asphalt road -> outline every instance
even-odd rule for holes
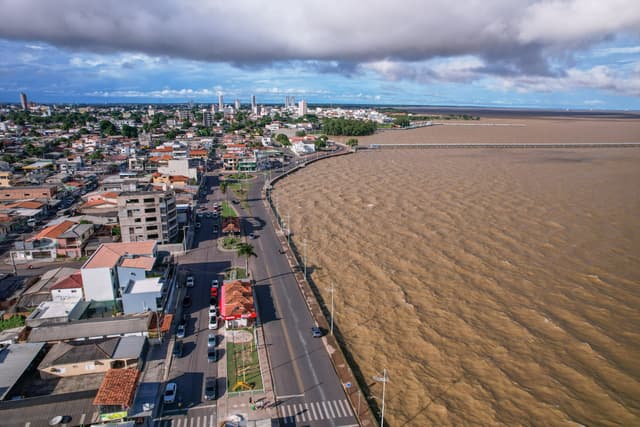
[[[344,426],[357,424],[341,384],[331,363],[322,339],[312,337],[311,328],[315,325],[285,255],[279,253],[280,245],[261,198],[261,190],[264,183],[264,176],[258,173],[258,178],[254,179],[249,193],[247,209],[234,205],[239,210],[245,235],[254,232],[257,238],[249,240],[258,256],[250,259],[250,268],[256,281],[255,289],[260,317],[264,330],[265,342],[269,356],[281,426]],[[180,269],[187,269],[195,278],[195,287],[188,290],[193,302],[189,309],[190,317],[184,344],[184,355],[180,358],[174,358],[169,378],[177,383],[184,408],[190,408],[187,414],[215,413],[215,403],[203,401],[202,396],[205,378],[216,371],[214,364],[207,361],[208,312],[209,291],[211,280],[233,265],[241,263],[233,252],[221,252],[215,246],[212,229],[214,223],[212,218],[205,217],[198,220],[201,224],[197,231],[193,249],[179,259]],[[219,193],[217,176],[207,176],[208,186],[215,185],[213,194],[207,195],[207,211],[211,210],[213,202],[231,197]],[[166,405],[164,415],[180,413],[176,405]],[[226,378],[218,378],[218,396],[223,396]],[[221,350],[218,357],[225,357]]]
[[[232,265],[234,254],[218,250],[214,239],[213,226],[217,221],[207,216],[197,220],[202,224],[196,231],[192,250],[179,258],[179,268],[186,275],[192,275],[195,280],[194,288],[183,288],[192,300],[190,307],[182,307],[177,312],[188,316],[185,338],[181,340],[183,344],[183,356],[173,357],[168,382],[175,382],[178,386],[178,396],[182,406],[176,403],[163,406],[163,416],[177,415],[183,419],[186,410],[189,417],[196,420],[200,417],[217,415],[215,401],[207,401],[203,399],[205,379],[209,377],[217,377],[217,364],[208,362],[207,353],[208,334],[213,331],[208,330],[208,316],[210,287],[211,281],[215,278],[222,280],[221,273]],[[226,378],[217,378],[218,396],[224,395]],[[215,195],[209,190],[206,203],[207,211],[211,211]],[[217,181],[217,177],[207,176],[207,186],[211,186]],[[225,357],[223,348],[219,343],[218,358]],[[218,342],[222,342],[219,337]]]
[[[261,198],[261,190],[264,182],[262,177],[254,181],[248,199],[248,210],[245,214],[247,221],[242,222],[247,232],[254,232],[257,238],[250,241],[259,257],[251,259],[250,266],[254,274],[260,317],[263,324],[267,348],[270,360],[276,396],[283,425],[291,425],[328,426],[357,425],[342,386],[331,363],[322,339],[312,337],[311,328],[315,325],[285,255],[279,253],[280,245]]]

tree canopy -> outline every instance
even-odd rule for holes
[[[341,118],[328,118],[323,121],[323,128],[325,133],[329,135],[361,136],[373,134],[377,130],[377,125],[375,122]]]

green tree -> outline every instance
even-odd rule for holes
[[[394,119],[395,126],[396,125],[400,127],[409,127],[411,124],[411,120],[406,116],[401,116]]]
[[[279,143],[283,146],[287,146],[291,145],[291,144],[287,135],[283,134],[278,134],[276,137],[276,141]]]
[[[306,136],[306,131],[302,130],[298,130],[300,131],[296,131],[295,136],[298,137],[302,137]]]
[[[246,270],[248,274],[248,266],[249,258],[252,257],[257,257],[259,256],[255,253],[254,248],[251,244],[245,243],[240,243],[237,247],[237,256],[241,257],[245,257],[246,265]]]
[[[185,119],[182,123],[181,128],[184,129],[189,129],[191,127],[191,123],[190,121]]]
[[[107,120],[102,120],[99,125],[101,133],[104,136],[110,136],[117,135],[118,133],[117,129],[113,123]]]
[[[337,118],[329,118],[324,120],[323,125],[324,132],[329,135],[363,136],[373,134],[377,128],[377,124],[372,121],[365,121],[353,119]]]
[[[122,128],[121,134],[126,137],[131,138],[136,138],[138,135],[138,131],[136,127],[131,126],[124,124]]]
[[[352,148],[354,148],[358,146],[358,139],[354,138],[350,138],[349,140],[348,138],[347,145],[350,146]]]
[[[325,135],[319,135],[314,142],[315,148],[317,149],[321,149],[326,148],[328,140],[328,137]]]

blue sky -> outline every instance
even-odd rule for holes
[[[0,102],[19,102],[19,92],[26,92],[30,100],[43,103],[184,102],[217,102],[218,93],[230,104],[236,97],[246,104],[254,93],[259,103],[280,103],[287,94],[314,103],[398,104],[593,109],[640,109],[640,7],[636,1],[620,0],[597,2],[583,0],[531,1],[492,0],[464,2],[464,8],[451,2],[407,0],[365,2],[328,0],[318,3],[284,0],[260,1],[238,0],[229,5],[214,1],[182,2],[171,0],[118,2],[113,0],[98,2],[76,1],[0,0],[4,16],[0,32]]]

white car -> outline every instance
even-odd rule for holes
[[[193,287],[194,287],[194,277],[192,276],[188,276],[186,280],[186,286],[190,288]]]
[[[165,404],[170,404],[174,403],[176,398],[177,392],[177,384],[172,382],[166,385],[163,400]]]
[[[217,316],[210,316],[209,321],[208,328],[214,330],[218,328],[218,320]]]
[[[217,318],[217,309],[215,305],[210,305],[209,310],[209,316],[216,316]]]

